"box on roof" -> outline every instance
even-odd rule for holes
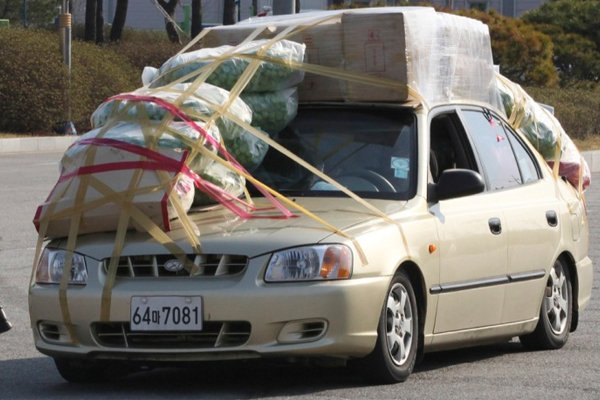
[[[237,45],[253,34],[258,38],[272,38],[291,28],[288,39],[304,43],[307,47],[306,62],[374,78],[381,78],[408,84],[432,103],[459,98],[490,102],[492,98],[493,70],[489,32],[487,26],[480,22],[469,18],[436,12],[432,7],[385,7],[376,8],[330,11],[252,19],[235,25],[216,27],[209,30],[203,39],[204,47],[213,47],[225,44]],[[300,101],[404,101],[409,97],[406,85],[397,87],[368,85],[326,76],[307,73],[299,89]]]

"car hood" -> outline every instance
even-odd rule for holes
[[[321,242],[332,235],[332,231],[322,224],[307,216],[298,212],[294,218],[260,218],[242,219],[220,206],[207,211],[193,212],[188,213],[197,229],[202,250],[206,254],[237,254],[252,257],[284,248]],[[299,198],[294,201],[330,224],[341,230],[351,230],[350,234],[355,235],[359,234],[362,228],[383,221],[354,200],[342,198]],[[81,235],[78,239],[76,251],[97,259],[110,258],[115,241],[115,232]],[[121,255],[158,254],[169,253],[169,251],[146,233],[130,231],[127,236]],[[172,229],[168,234],[185,252],[193,252],[179,221],[172,221]],[[369,200],[369,202],[388,215],[402,210],[407,205],[405,201]],[[274,217],[279,215],[271,211],[267,216]],[[63,240],[58,246],[63,248],[67,242]]]

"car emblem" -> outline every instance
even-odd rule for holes
[[[183,263],[179,260],[175,259],[172,259],[165,262],[164,267],[167,271],[172,272],[177,272],[182,271],[184,267]]]

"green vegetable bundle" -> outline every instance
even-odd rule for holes
[[[503,109],[508,119],[511,119],[517,122],[513,128],[521,130],[536,149],[546,160],[554,160],[560,133],[555,123],[546,111],[518,85],[498,78],[497,83],[498,94]]]
[[[268,149],[266,144],[225,116],[216,119],[216,125],[227,150],[244,166],[249,169],[255,168],[262,160]],[[151,121],[160,121],[168,114],[165,109],[152,102],[144,102],[132,105],[128,108],[128,100],[117,100],[104,103],[92,114],[92,126],[97,128],[105,125],[110,118],[127,121],[138,121],[143,118],[147,118]],[[204,83],[183,101],[180,110],[196,121],[206,121],[210,119],[215,109],[220,107],[229,100],[229,92],[216,86]],[[173,104],[189,87],[189,84],[178,84],[157,92],[146,89],[139,89],[133,93],[139,95],[150,94]],[[252,120],[252,112],[242,99],[238,98],[228,106],[228,112],[234,115],[243,122],[250,124]]]
[[[298,96],[296,87],[274,92],[245,93],[241,96],[245,103],[249,106],[253,113],[252,125],[261,129],[271,135],[275,135],[288,125],[296,116],[298,107]]]
[[[240,197],[244,192],[245,178],[216,162],[213,162],[200,172],[199,173],[200,177],[205,180],[216,185],[234,197]],[[193,204],[196,206],[202,206],[216,203],[217,202],[200,190],[196,190]]]
[[[151,86],[156,88],[170,83],[189,74],[199,71],[219,58],[233,51],[235,47],[226,45],[215,48],[207,48],[177,55],[166,61],[154,75],[150,74],[143,79],[152,82]],[[265,61],[261,61],[257,70],[243,91],[250,92],[275,91],[295,86],[303,80],[303,71],[291,68],[283,64]],[[253,59],[235,56],[225,59],[205,81],[230,91]],[[285,40],[282,40],[271,45],[265,53],[265,57],[276,58],[284,63],[295,62],[303,62],[305,50],[305,45]],[[269,41],[266,40],[250,41],[239,49],[235,50],[236,54],[256,55],[259,50]],[[185,81],[190,82],[195,80],[199,74],[195,74]]]

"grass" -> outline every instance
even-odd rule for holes
[[[600,133],[595,135],[590,135],[583,139],[572,139],[580,151],[596,150],[600,150]]]

